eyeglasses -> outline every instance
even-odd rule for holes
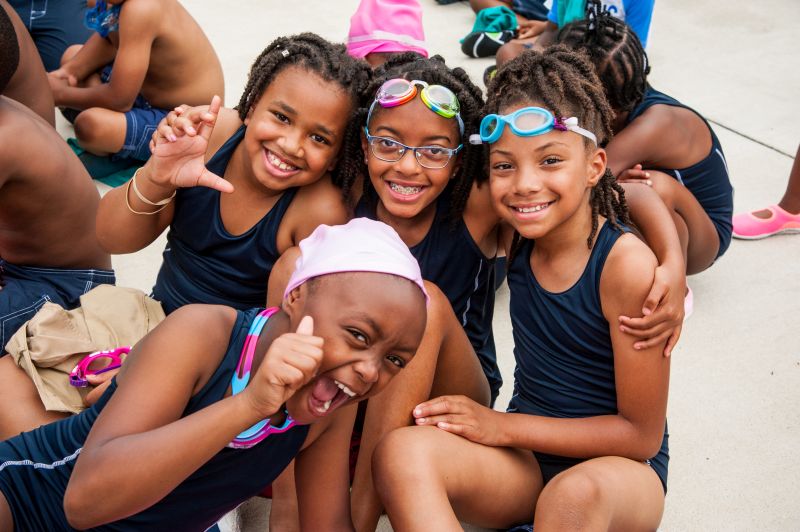
[[[401,78],[396,78],[384,82],[377,92],[376,96],[369,109],[367,120],[368,127],[376,102],[385,108],[395,107],[411,101],[419,92],[421,101],[432,111],[445,118],[454,118],[458,121],[460,136],[464,136],[464,124],[460,114],[460,104],[455,94],[447,87],[440,85],[431,85],[421,80],[408,80]],[[423,87],[418,91],[417,86]]]
[[[484,117],[481,122],[480,129],[480,142],[495,143],[502,135],[505,125],[508,125],[513,133],[518,136],[526,137],[544,134],[554,129],[562,131],[571,131],[591,139],[597,146],[597,137],[591,132],[578,126],[578,119],[575,117],[558,119],[548,110],[538,107],[526,107],[506,115],[491,114]],[[472,135],[470,141],[475,142]]]
[[[130,347],[118,347],[112,350],[100,351],[89,354],[80,361],[70,373],[69,381],[72,386],[79,387],[87,387],[89,384],[87,377],[91,375],[96,375],[119,368],[122,365],[123,359],[121,355],[127,355],[130,351]]]
[[[456,148],[447,148],[439,146],[425,146],[415,147],[406,145],[390,138],[371,135],[365,126],[365,134],[370,147],[371,152],[379,159],[386,162],[396,162],[400,160],[407,151],[412,151],[418,163],[422,166],[429,169],[441,169],[448,165],[450,159],[462,149],[463,144],[459,144]]]

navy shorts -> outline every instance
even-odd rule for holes
[[[46,71],[51,71],[59,68],[61,58],[67,47],[76,44],[84,44],[93,32],[86,27],[83,23],[86,6],[86,0],[8,0],[18,14],[29,31],[43,62]]]
[[[101,284],[115,284],[115,273],[111,270],[81,269],[63,269],[16,266],[0,260],[0,354],[5,354],[4,348],[11,336],[47,302],[55,303],[69,310],[80,306],[80,296]]]
[[[162,119],[168,114],[169,110],[154,108],[140,93],[133,104],[132,108],[125,113],[126,123],[126,134],[122,149],[112,156],[114,160],[133,159],[140,161],[147,161],[150,157],[149,143],[153,133]],[[101,79],[105,84],[109,81],[112,71],[112,66],[108,65],[101,72]]]

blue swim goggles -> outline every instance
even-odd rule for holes
[[[507,115],[489,114],[482,119],[480,126],[479,135],[470,135],[471,144],[494,143],[501,137],[506,124],[515,135],[525,137],[535,136],[547,133],[554,129],[562,131],[571,131],[581,135],[593,141],[597,146],[597,137],[591,132],[578,126],[578,121],[577,117],[563,118],[557,118],[549,111],[540,107],[525,107]]]
[[[102,0],[97,0],[94,7],[86,11],[84,19],[84,25],[89,29],[97,32],[101,37],[106,38],[110,32],[118,31],[119,27],[119,15],[121,8],[121,4],[107,6],[106,1]]]

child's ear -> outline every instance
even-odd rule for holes
[[[591,154],[587,162],[587,174],[589,178],[587,185],[593,188],[604,175],[607,167],[607,155],[604,149],[598,148]]]
[[[254,108],[251,106],[249,109],[243,122],[245,126],[249,125],[250,120],[252,116]]]
[[[369,145],[365,131],[362,130],[360,135],[361,139],[362,152],[364,157],[364,163],[368,165]]]
[[[304,309],[306,296],[306,286],[305,283],[292,289],[286,296],[283,301],[282,306],[283,310],[289,315],[291,321],[294,323],[294,318],[297,317],[298,319],[302,317]]]
[[[458,173],[461,168],[462,164],[462,156],[460,152],[452,161],[452,171],[450,179],[453,179]]]

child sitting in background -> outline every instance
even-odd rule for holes
[[[17,14],[5,0],[0,0],[0,15],[3,19],[3,41],[16,34],[17,44],[16,48],[19,52],[18,66],[1,94],[21,103],[31,109],[51,125],[55,127],[55,118],[53,97],[47,82],[47,76],[36,48],[27,30]],[[4,48],[9,52],[8,45],[4,44]]]
[[[109,255],[99,246],[95,231],[95,219],[99,198],[98,191],[81,164],[51,125],[25,106],[5,96],[0,96],[0,229],[0,355],[10,336],[48,300],[72,309],[79,304],[79,297],[98,284],[115,282]],[[19,52],[16,34],[6,11],[0,8],[0,95],[18,68]]]
[[[221,64],[211,44],[201,28],[177,0],[99,0],[87,16],[88,23],[95,31],[83,46],[73,46],[65,52],[61,67],[48,74],[56,106],[78,110],[74,121],[76,138],[83,149],[95,155],[114,155],[116,160],[146,161],[150,155],[148,145],[152,132],[169,110],[183,103],[198,105],[208,103],[214,95],[224,96],[224,84]]]
[[[500,70],[488,94],[487,116],[482,120],[480,137],[489,147],[490,188],[495,210],[516,231],[513,240],[505,243],[509,258],[510,311],[515,343],[515,390],[507,413],[496,412],[461,396],[441,397],[418,405],[413,412],[417,426],[395,430],[382,441],[374,454],[375,482],[393,526],[398,530],[461,531],[459,519],[491,529],[534,522],[534,530],[656,530],[664,507],[668,455],[665,419],[670,360],[662,355],[663,344],[640,350],[615,324],[618,315],[638,312],[654,278],[656,259],[647,246],[626,230],[626,198],[607,167],[603,145],[611,136],[612,113],[589,61],[564,47],[553,47],[542,53],[526,52]]]
[[[224,306],[190,305],[173,313],[135,346],[111,386],[91,409],[0,443],[0,527],[1,531],[94,529],[99,530],[205,530],[240,503],[260,492],[296,455],[301,524],[305,530],[352,530],[348,504],[347,449],[356,403],[379,392],[411,361],[423,335],[426,317],[426,295],[418,265],[394,232],[382,223],[356,219],[345,226],[322,226],[300,244],[301,258],[280,307],[240,311]]]
[[[601,13],[593,22],[585,21],[570,23],[559,32],[557,42],[585,51],[593,63],[615,115],[613,124],[614,136],[606,146],[609,168],[620,181],[646,182],[652,185],[669,209],[678,232],[685,258],[687,274],[700,273],[726,252],[731,240],[733,203],[733,192],[724,155],[719,141],[710,126],[700,114],[674,99],[653,89],[646,81],[650,68],[646,54],[637,35],[630,26],[606,13]],[[626,172],[640,164],[647,174]]]
[[[504,45],[497,53],[497,68],[518,55],[524,50],[535,46],[540,49],[554,42],[557,32],[571,21],[586,20],[588,24],[602,14],[613,17],[626,22],[638,36],[644,47],[646,47],[655,0],[553,0],[549,13],[546,21],[521,29],[518,38]]]
[[[351,18],[347,42],[348,53],[354,58],[366,60],[373,68],[383,63],[394,54],[405,52],[414,52],[428,58],[422,21],[422,8],[417,0],[362,0]]]

